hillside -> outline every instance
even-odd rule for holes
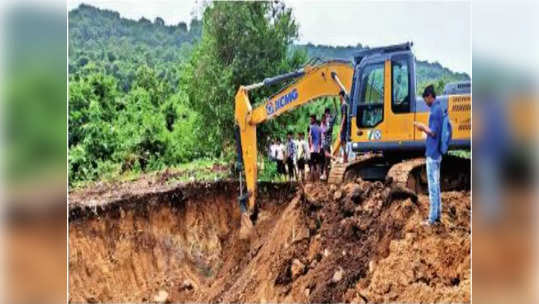
[[[122,18],[118,12],[99,9],[85,4],[69,12],[69,35],[70,45],[69,68],[70,75],[74,75],[90,62],[97,62],[104,67],[106,71],[121,80],[120,86],[128,92],[133,76],[128,73],[129,64],[146,64],[159,70],[160,77],[170,77],[172,82],[176,81],[171,70],[174,66],[166,67],[167,64],[180,62],[189,55],[193,45],[200,37],[202,29],[201,20],[192,19],[189,25],[181,21],[176,25],[165,25],[163,19],[157,18],[152,21],[142,18],[138,21]],[[466,73],[454,72],[438,63],[418,60],[416,64],[417,80],[419,84],[426,82],[434,82],[442,79],[446,82],[471,79]],[[293,48],[305,50],[310,58],[318,57],[322,59],[338,58],[352,60],[354,53],[369,47],[361,44],[354,46],[338,46],[318,45],[310,44],[295,44]]]
[[[163,19],[157,18],[153,21],[143,18],[137,21],[122,18],[118,12],[99,9],[95,7],[83,4],[69,13],[69,76],[76,76],[80,74],[87,74],[93,69],[83,69],[93,62],[98,68],[102,68],[106,73],[114,76],[119,82],[119,88],[125,92],[129,91],[135,77],[134,72],[139,65],[146,65],[156,70],[160,78],[165,78],[173,85],[177,84],[177,63],[189,55],[194,44],[200,38],[202,25],[200,20],[193,19],[188,26],[184,21],[172,26],[165,25]]]

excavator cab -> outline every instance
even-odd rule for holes
[[[351,110],[349,122],[349,136],[348,141],[353,152],[380,151],[389,154],[402,153],[411,154],[424,152],[425,135],[414,127],[414,121],[418,121],[428,124],[428,108],[421,98],[416,98],[415,58],[411,50],[412,43],[369,49],[356,54],[353,81],[350,94],[351,102]],[[454,125],[453,139],[451,143],[451,148],[470,148],[470,107],[471,99],[468,91],[461,91],[457,94],[438,96],[437,99],[448,112]]]
[[[411,49],[412,43],[406,43],[400,45],[366,50],[355,56],[355,69],[353,83],[350,94],[351,100],[351,116],[349,128],[351,137],[347,139],[352,143],[352,149],[357,152],[376,150],[383,150],[392,144],[408,141],[413,141],[415,133],[413,128],[415,99],[415,59]]]

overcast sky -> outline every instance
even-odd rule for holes
[[[379,46],[410,41],[414,41],[414,53],[418,59],[438,62],[454,71],[471,73],[471,18],[470,4],[464,1],[448,2],[428,2],[410,1],[406,2],[370,1],[310,1],[288,0],[286,3],[293,8],[294,15],[300,26],[300,43],[326,44],[336,46],[354,45],[359,44],[372,46]],[[163,18],[166,24],[176,24],[181,21],[188,22],[194,14],[202,14],[196,10],[202,1],[190,0],[154,0],[150,1],[130,0],[68,0],[68,9],[76,8],[82,2],[98,7],[118,11],[122,17],[138,20],[142,16],[152,20],[158,16]]]

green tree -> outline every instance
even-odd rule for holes
[[[188,93],[190,106],[201,114],[201,120],[208,134],[205,139],[207,148],[217,153],[233,140],[234,118],[233,111],[235,94],[240,85],[249,84],[263,79],[269,76],[287,72],[300,66],[306,58],[296,51],[289,52],[289,47],[298,35],[298,27],[293,18],[290,9],[279,2],[214,2],[204,11],[202,37],[195,49],[191,60],[183,66],[182,82]],[[276,91],[275,87],[252,92],[251,101],[256,102]]]

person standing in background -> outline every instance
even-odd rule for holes
[[[340,147],[342,148],[343,154],[343,163],[347,163],[348,161],[347,145],[348,132],[347,128],[348,108],[348,104],[347,104],[344,91],[340,91],[339,93],[339,97],[341,102],[341,113],[342,119],[341,117],[340,136]]]
[[[276,142],[275,151],[275,155],[277,166],[277,172],[279,176],[280,181],[281,180],[285,177],[286,173],[285,164],[284,165],[285,155],[285,147],[281,142],[279,138],[277,138]]]
[[[286,155],[286,162],[288,173],[288,177],[289,181],[293,180],[296,175],[295,165],[296,153],[296,145],[293,139],[293,134],[290,130],[287,134]]]
[[[327,162],[324,150],[323,151],[324,137],[325,135],[328,127],[328,123],[326,119],[326,115],[324,114],[323,114],[320,121],[321,139],[320,160],[320,175],[321,173],[320,179],[323,180],[325,179],[325,172],[324,170]]]
[[[303,183],[305,180],[305,164],[309,162],[310,156],[309,146],[307,141],[304,136],[304,132],[299,132],[298,134],[297,147],[297,157],[298,177],[298,181],[300,178]]]
[[[276,152],[277,142],[275,138],[271,140],[271,145],[270,143],[268,154],[270,161],[276,161]]]
[[[315,115],[311,115],[311,123],[309,127],[310,128],[309,137],[309,143],[311,150],[311,162],[312,166],[311,175],[311,179],[313,182],[319,180],[320,172],[320,163],[321,141],[321,129],[319,123],[316,119]]]
[[[333,157],[331,153],[331,148],[333,129],[336,119],[336,115],[332,115],[329,108],[325,108],[324,118],[326,122],[326,127],[322,135],[322,152],[324,161],[322,167],[322,175],[320,179],[325,180],[329,174],[329,166]],[[337,107],[335,103],[335,110],[337,113]]]

